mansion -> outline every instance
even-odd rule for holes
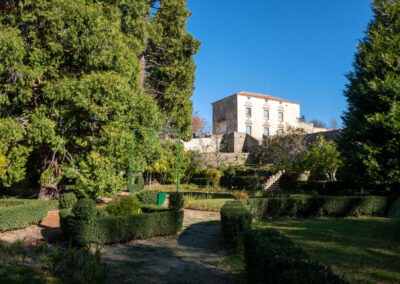
[[[213,134],[232,133],[236,132],[249,135],[259,141],[268,136],[282,135],[288,126],[304,129],[305,133],[313,133],[326,131],[330,129],[314,127],[312,123],[307,123],[300,121],[300,103],[274,97],[273,96],[242,91],[212,103],[213,115]]]

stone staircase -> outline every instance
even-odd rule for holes
[[[270,177],[269,178],[267,182],[263,185],[262,189],[265,191],[272,191],[279,190],[281,189],[279,185],[279,180],[281,177],[285,172],[283,169],[282,171],[280,171],[274,175]]]

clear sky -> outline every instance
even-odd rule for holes
[[[368,22],[372,19],[371,0],[254,0],[250,1],[236,0],[188,0],[187,5],[193,16],[188,20],[188,31],[201,42],[201,49],[195,57],[197,68],[194,94],[192,98],[194,103],[194,110],[212,123],[212,110],[211,103],[222,98],[240,91],[247,91],[267,94],[270,88],[270,95],[301,103],[301,114],[305,116],[307,121],[315,118],[323,121],[329,125],[330,121],[334,116],[341,123],[340,117],[347,106],[343,93],[346,82],[345,74],[352,69],[352,64],[358,41],[363,38]]]

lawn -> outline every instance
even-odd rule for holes
[[[338,275],[351,282],[387,282],[395,283],[400,281],[400,239],[398,238],[400,230],[400,222],[396,222],[388,218],[363,217],[359,218],[332,218],[298,219],[281,218],[268,220],[261,219],[254,220],[253,227],[258,228],[272,228],[276,229],[304,248],[312,257],[312,258],[332,267],[333,271]]]
[[[40,271],[40,270],[25,266],[6,264],[0,266],[0,283],[5,283],[9,284],[14,283],[54,283],[52,284],[59,283],[64,283],[56,277],[50,276],[48,272]]]
[[[228,201],[232,201],[234,199],[185,199],[185,208],[191,209],[202,210],[219,212],[222,206]]]

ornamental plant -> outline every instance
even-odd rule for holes
[[[206,178],[208,182],[213,188],[217,188],[219,185],[219,184],[221,177],[221,172],[218,170],[214,168],[210,169],[209,168],[206,172]]]

